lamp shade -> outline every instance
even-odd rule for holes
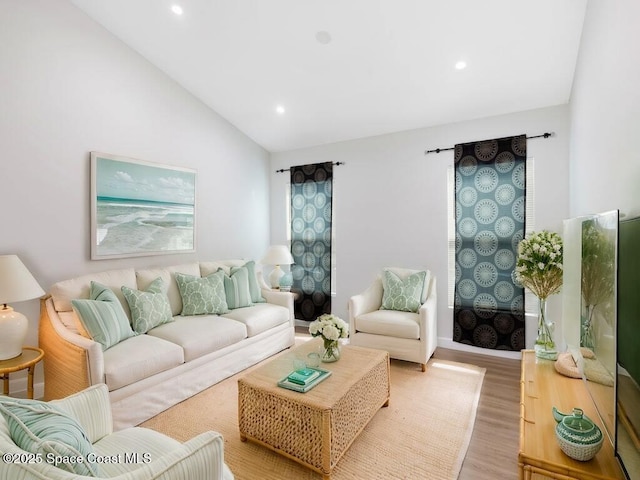
[[[14,303],[33,299],[41,296],[45,293],[33,276],[20,260],[17,255],[0,255],[0,304]]]
[[[290,252],[288,247],[284,245],[272,245],[269,249],[266,254],[260,262],[267,265],[289,265],[294,263],[294,260]]]
[[[16,255],[1,255],[0,260],[0,360],[5,360],[19,356],[22,352],[22,346],[28,330],[28,321],[24,315],[13,310],[7,303],[31,300],[44,294],[43,290],[28,270]]]

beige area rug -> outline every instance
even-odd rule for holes
[[[424,374],[417,364],[391,360],[391,397],[389,406],[378,411],[374,417],[338,463],[331,476],[332,480],[394,479],[443,480],[457,479],[471,438],[485,369],[471,365],[432,359]],[[244,372],[227,379],[145,422],[142,426],[162,432],[180,441],[184,441],[206,430],[216,430],[225,438],[225,460],[237,480],[319,480],[321,475],[254,443],[240,441],[237,418],[237,380]]]

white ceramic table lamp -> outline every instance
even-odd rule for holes
[[[28,321],[24,315],[13,310],[7,303],[19,302],[33,299],[41,296],[45,293],[32,275],[16,255],[0,255],[0,360],[5,360],[19,356],[22,352],[22,346],[28,330]]]
[[[280,279],[285,273],[280,269],[280,265],[289,265],[294,263],[294,260],[287,246],[283,245],[272,245],[269,249],[264,257],[261,261],[262,264],[270,265],[274,265],[275,267],[269,275],[269,281],[272,288],[279,288]]]

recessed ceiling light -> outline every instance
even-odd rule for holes
[[[280,105],[277,105],[275,110],[277,114],[282,115],[285,113],[285,109],[284,106]]]
[[[465,61],[459,61],[455,64],[455,68],[458,70],[462,70],[465,69],[467,65]]]
[[[176,4],[171,7],[172,12],[177,15],[181,15],[183,14],[183,10],[182,7]]]
[[[326,31],[318,31],[315,36],[316,40],[321,44],[325,45],[331,42],[331,35]]]

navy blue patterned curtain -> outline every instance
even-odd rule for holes
[[[332,195],[332,162],[326,163],[291,167],[291,252],[295,262],[292,266],[293,290],[298,294],[294,305],[295,318],[310,321],[325,313],[331,313],[331,261]]]
[[[455,197],[456,255],[455,262],[456,276],[454,306],[454,341],[484,348],[518,351],[525,347],[524,290],[515,284],[512,277],[516,262],[518,244],[524,238],[526,206],[526,135],[521,136],[455,145]]]

